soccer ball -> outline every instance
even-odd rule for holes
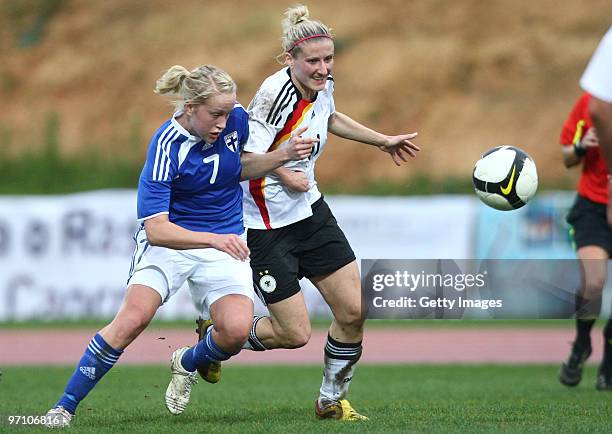
[[[537,170],[533,159],[526,153],[519,148],[504,145],[495,147],[483,154],[474,167],[472,179],[476,194],[486,205],[499,210],[511,210],[521,208],[535,195],[538,184]]]

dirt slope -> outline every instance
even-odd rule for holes
[[[559,128],[579,91],[577,81],[587,61],[610,22],[612,3],[608,0],[490,0],[422,0],[335,1],[313,0],[307,3],[313,16],[332,26],[337,37],[336,108],[383,132],[419,131],[423,154],[409,168],[396,169],[383,153],[334,139],[318,165],[321,183],[341,181],[356,184],[375,177],[410,182],[410,174],[425,172],[440,176],[469,174],[478,155],[493,144],[519,144],[535,157],[542,178],[552,180],[570,177],[562,167],[557,144]],[[39,145],[49,113],[59,115],[62,152],[101,146],[109,154],[124,153],[127,144],[135,142],[141,159],[150,134],[171,112],[165,101],[151,92],[155,81],[166,67],[177,63],[191,68],[204,63],[218,64],[232,74],[239,84],[239,98],[246,106],[262,79],[278,67],[273,58],[279,51],[281,12],[292,3],[277,0],[216,2],[199,0],[184,0],[178,3],[159,0],[107,0],[99,3],[85,0],[4,0],[0,5],[0,95],[3,107],[0,122],[0,146],[16,152]]]

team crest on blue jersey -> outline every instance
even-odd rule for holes
[[[237,131],[234,131],[224,136],[224,142],[228,149],[235,153],[238,149],[238,135]]]

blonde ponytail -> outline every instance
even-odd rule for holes
[[[185,103],[196,104],[203,104],[212,96],[222,93],[235,93],[237,87],[231,76],[221,69],[212,65],[204,65],[190,71],[179,65],[174,65],[165,72],[156,82],[155,93],[162,95],[167,95],[172,101],[176,110],[183,110]]]
[[[181,65],[174,65],[165,72],[156,82],[155,93],[163,95],[169,93],[174,94],[178,94],[186,77],[189,75],[189,71]]]

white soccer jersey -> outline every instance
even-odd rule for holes
[[[601,41],[597,49],[591,59],[581,79],[580,84],[583,89],[599,99],[612,104],[612,26],[608,31]]]
[[[247,228],[260,229],[270,229],[282,227],[301,220],[312,215],[311,205],[321,197],[314,175],[315,163],[326,143],[329,116],[335,111],[333,96],[333,78],[328,77],[325,89],[319,92],[313,101],[304,99],[296,86],[292,83],[289,68],[284,68],[265,80],[251,102],[247,110],[249,114],[249,137],[243,151],[262,154],[286,146],[294,131],[303,127],[308,127],[302,137],[317,137],[319,141],[309,159],[286,163],[285,168],[306,172],[309,182],[309,191],[305,193],[295,192],[286,187],[275,174],[269,173],[266,177],[243,182],[244,200],[244,223]]]

